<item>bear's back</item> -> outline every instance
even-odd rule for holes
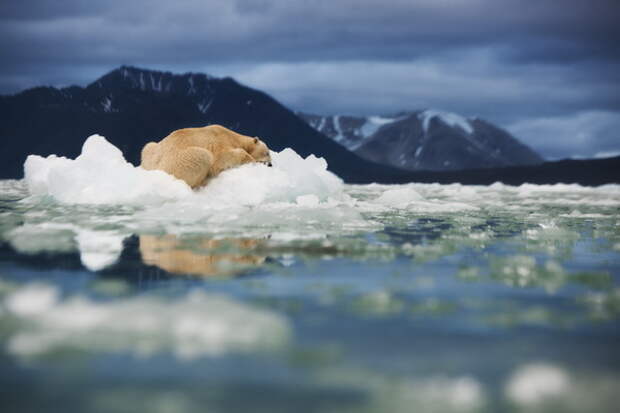
[[[247,146],[247,140],[251,140],[251,138],[244,136],[219,125],[209,125],[209,126],[198,128],[187,128],[174,131],[160,142],[164,147],[173,147],[177,150],[193,146],[201,147],[210,150],[218,152],[222,149],[227,148],[238,148]]]

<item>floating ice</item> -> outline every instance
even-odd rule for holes
[[[472,192],[475,189],[469,189],[460,185],[448,186],[442,185],[442,189],[453,187],[453,192],[448,199],[443,199],[445,195],[436,196],[439,194],[434,193],[435,184],[409,184],[407,185],[387,186],[387,188],[380,196],[373,200],[370,208],[367,203],[364,208],[372,210],[372,204],[379,205],[389,209],[406,209],[412,212],[437,214],[438,213],[448,213],[460,211],[473,211],[478,210],[478,207],[472,204],[458,201],[472,201]]]
[[[294,202],[298,196],[314,195],[321,200],[342,196],[343,184],[339,178],[327,170],[327,164],[324,159],[311,155],[304,159],[288,148],[279,153],[272,152],[273,169],[260,164],[246,165],[226,171],[211,181],[204,189],[194,192],[183,182],[161,171],[148,171],[132,165],[125,160],[120,150],[97,134],[85,140],[81,154],[74,160],[51,155],[46,158],[30,154],[24,165],[25,180],[32,195],[50,195],[60,202],[78,204],[135,204],[142,205],[157,204],[189,198],[196,202],[225,207],[231,205],[256,205],[266,202]]]
[[[190,359],[203,356],[217,356],[232,352],[246,352],[276,349],[285,345],[292,332],[287,320],[278,314],[241,303],[224,296],[208,294],[197,290],[175,299],[155,296],[136,296],[109,301],[96,301],[81,295],[62,299],[58,287],[42,283],[31,283],[11,291],[4,301],[4,311],[0,311],[0,320],[11,320],[17,328],[10,336],[7,347],[9,352],[24,357],[43,355],[64,348],[87,351],[126,352],[141,356],[148,356],[162,352],[171,351],[179,359]]]
[[[288,229],[300,235],[309,231],[329,231],[363,227],[368,230],[367,222],[354,207],[354,201],[346,194],[344,182],[328,170],[326,161],[313,155],[303,158],[289,148],[271,154],[273,168],[258,163],[243,165],[223,172],[201,189],[193,191],[183,182],[161,171],[147,171],[126,162],[120,150],[97,134],[86,139],[81,155],[74,160],[55,156],[44,158],[31,154],[25,164],[25,181],[32,197],[25,202],[38,203],[41,196],[50,196],[64,205],[95,204],[133,207],[131,219],[123,219],[124,211],[119,212],[119,219],[124,221],[123,233],[151,232],[164,230],[179,233],[203,227],[213,233],[248,231],[251,227],[258,236],[269,235],[276,226],[280,231]],[[90,249],[86,239],[80,235],[77,240],[83,263],[92,270],[102,269],[114,261],[118,248],[96,246]],[[75,234],[83,230],[93,232],[92,214],[87,214],[88,222],[71,222],[77,227],[72,229]],[[121,245],[122,238],[114,240],[114,245]],[[28,248],[27,242],[21,244]]]

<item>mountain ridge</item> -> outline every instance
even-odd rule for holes
[[[376,162],[409,170],[454,170],[485,167],[495,167],[519,165],[532,165],[542,163],[543,159],[531,149],[517,140],[506,131],[484,120],[477,118],[468,119],[458,114],[431,109],[397,113],[393,115],[380,115],[362,117],[337,115],[325,116],[297,113],[313,127],[340,144],[364,158]]]
[[[84,87],[72,86],[60,89],[48,87],[34,88],[0,99],[0,112],[6,114],[7,121],[0,125],[0,134],[5,149],[0,157],[0,176],[16,178],[21,176],[23,162],[28,154],[76,156],[84,139],[94,133],[100,133],[122,150],[128,160],[137,166],[141,147],[149,141],[160,140],[173,130],[185,127],[197,127],[217,123],[243,134],[260,137],[274,150],[278,151],[290,146],[303,157],[312,154],[326,158],[331,170],[348,182],[388,181],[407,172],[362,159],[313,129],[289,110],[266,93],[245,86],[228,77],[218,78],[202,74],[188,73],[181,75],[126,66],[121,66]]]

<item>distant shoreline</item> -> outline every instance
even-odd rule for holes
[[[585,186],[598,186],[606,184],[620,184],[620,156],[611,158],[597,159],[569,159],[545,162],[539,165],[473,169],[453,171],[420,171],[410,172],[402,175],[375,181],[377,183],[389,184],[416,183],[434,183],[445,184],[458,183],[466,185],[488,185],[498,182],[508,185],[537,184],[577,184]],[[347,183],[369,183],[366,181],[352,182]]]

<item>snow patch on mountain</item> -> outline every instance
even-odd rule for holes
[[[336,131],[336,135],[334,136],[334,140],[337,142],[341,143],[344,139],[344,137],[342,129],[340,124],[340,120],[341,116],[340,115],[336,115],[333,119],[333,124]]]
[[[373,135],[379,128],[383,126],[394,122],[402,118],[393,118],[378,116],[371,116],[367,118],[365,122],[360,129],[361,135],[362,133],[363,138],[367,138]]]
[[[394,116],[375,116],[361,117],[346,115],[330,115],[326,116],[298,113],[297,114],[303,119],[313,128],[329,137],[341,145],[352,151],[356,150],[363,145],[370,139],[383,127],[406,118],[409,114]]]
[[[114,109],[112,105],[112,100],[111,96],[108,96],[104,98],[101,103],[102,106],[104,111],[109,113],[111,112],[118,111]]]
[[[199,110],[201,112],[205,114],[206,114],[214,100],[212,97],[211,99],[207,100],[206,99],[198,103],[197,102],[197,107]]]
[[[191,76],[188,78],[189,88],[188,94],[192,95],[197,93],[194,84],[194,80],[193,76]]]
[[[432,109],[428,109],[418,114],[418,118],[422,121],[424,132],[428,134],[430,123],[433,118],[438,118],[442,122],[452,127],[457,127],[469,134],[473,134],[474,129],[467,119],[455,113],[436,110]]]

